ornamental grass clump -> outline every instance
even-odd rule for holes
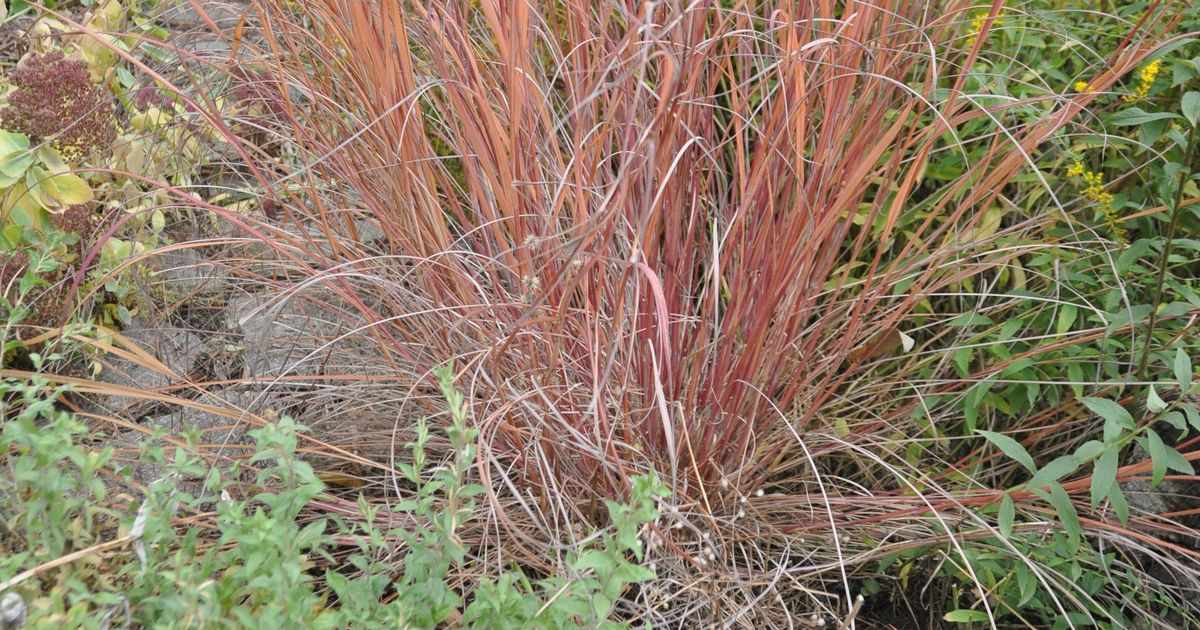
[[[9,80],[17,88],[8,96],[8,105],[0,111],[0,128],[28,136],[33,143],[47,142],[70,163],[77,164],[91,157],[109,152],[116,137],[116,127],[111,96],[101,87],[92,83],[86,62],[67,58],[59,50],[30,58],[10,74]]]

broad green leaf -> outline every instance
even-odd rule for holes
[[[631,563],[624,563],[618,567],[613,574],[615,578],[625,582],[632,583],[647,581],[652,580],[656,578],[656,573],[648,568],[643,566]]]
[[[1166,446],[1158,434],[1154,431],[1148,429],[1146,433],[1147,440],[1145,444],[1147,452],[1149,452],[1152,464],[1152,477],[1150,485],[1151,489],[1155,488],[1163,479],[1167,470],[1169,458],[1166,451],[1168,450]]]
[[[1057,334],[1062,335],[1071,329],[1077,319],[1078,311],[1076,306],[1068,304],[1063,306],[1059,311],[1056,324],[1056,330]]]
[[[21,179],[34,161],[34,156],[29,149],[29,141],[24,135],[0,132],[0,188],[8,188]]]
[[[1010,458],[1016,461],[1033,473],[1037,470],[1034,461],[1024,447],[1015,440],[1005,435],[989,431],[977,430],[976,432],[983,436]]]
[[[1200,121],[1200,92],[1190,91],[1183,95],[1181,102],[1181,110],[1185,118],[1195,127]]]
[[[0,251],[7,252],[15,251],[19,246],[22,240],[23,227],[14,223],[5,225],[0,232]]]
[[[1090,491],[1091,495],[1091,504],[1093,508],[1099,505],[1108,495],[1111,488],[1116,482],[1116,476],[1118,464],[1118,448],[1110,447],[1103,452],[1094,462]]]
[[[1191,405],[1182,405],[1180,408],[1183,413],[1187,417],[1187,421],[1195,430],[1200,431],[1200,410]]]
[[[1178,348],[1175,356],[1173,368],[1176,379],[1182,391],[1186,392],[1190,390],[1192,374],[1192,368],[1190,360],[1187,354],[1182,348]]]
[[[55,201],[54,205],[48,204],[48,207],[64,207],[86,203],[94,199],[92,190],[83,179],[76,175],[69,173],[63,173],[50,176],[41,183],[41,189]]]
[[[587,552],[581,556],[574,562],[572,566],[575,570],[579,571],[587,569],[594,569],[598,571],[610,571],[616,564],[609,554],[599,550],[593,550]]]
[[[1187,421],[1183,413],[1179,411],[1173,411],[1164,415],[1157,420],[1161,421],[1170,425],[1182,433],[1186,433],[1187,429]]]
[[[1074,455],[1083,461],[1091,460],[1104,450],[1105,446],[1102,442],[1095,440],[1089,440],[1078,447],[1075,452]]]
[[[1006,491],[1002,497],[1001,503],[998,516],[1001,535],[1006,539],[1011,538],[1015,517],[1015,507],[1010,494]]]
[[[1038,583],[1037,578],[1029,566],[1023,563],[1018,563],[1015,568],[1020,596],[1018,607],[1023,606],[1029,602],[1036,593]]]
[[[1147,401],[1146,405],[1148,410],[1154,413],[1159,413],[1165,410],[1168,406],[1157,393],[1153,385],[1148,387],[1147,396]]]
[[[1178,115],[1170,112],[1147,112],[1137,107],[1130,107],[1115,114],[1111,120],[1112,124],[1119,126],[1136,126],[1155,121],[1182,118]]]
[[[1026,485],[1031,488],[1039,488],[1053,484],[1063,477],[1072,473],[1082,465],[1082,461],[1074,455],[1064,455],[1053,460],[1037,471]]]
[[[1168,447],[1165,452],[1166,453],[1167,465],[1169,469],[1174,470],[1185,475],[1195,475],[1194,465],[1182,455],[1173,449]]]
[[[988,621],[988,616],[986,612],[982,611],[966,609],[957,609],[944,614],[944,621],[956,623],[965,623],[984,622]]]
[[[611,599],[601,593],[594,593],[591,598],[593,611],[597,619],[606,619],[611,612],[613,603]]]
[[[971,347],[963,347],[956,350],[952,356],[952,363],[958,375],[963,378],[967,378],[970,373],[970,363],[974,354],[974,349]]]
[[[1105,442],[1110,443],[1119,437],[1123,430],[1133,430],[1135,426],[1134,420],[1127,410],[1117,403],[1107,399],[1092,397],[1086,397],[1080,400],[1090,410],[1106,420],[1103,433]]]
[[[52,174],[56,175],[69,172],[71,168],[61,156],[61,155],[49,146],[41,146],[37,148],[35,153],[37,158],[46,169]]]
[[[17,182],[8,193],[4,200],[6,205],[0,212],[0,218],[4,218],[4,222],[32,228],[43,233],[50,225],[49,215],[35,197],[28,190],[23,182]]]
[[[0,156],[6,156],[13,153],[22,152],[28,152],[30,145],[28,137],[22,134],[0,131]]]

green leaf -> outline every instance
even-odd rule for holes
[[[1071,329],[1077,319],[1078,311],[1076,306],[1068,304],[1063,306],[1059,311],[1056,324],[1056,330],[1057,334],[1062,335]]]
[[[1190,390],[1192,374],[1192,368],[1190,360],[1183,348],[1179,348],[1176,352],[1173,368],[1176,379],[1182,391],[1186,392]]]
[[[1148,387],[1147,396],[1147,401],[1146,406],[1148,410],[1154,413],[1159,413],[1165,410],[1168,406],[1157,393],[1153,385]]]
[[[1172,411],[1159,418],[1159,421],[1170,425],[1183,434],[1187,432],[1187,421],[1185,418],[1184,414],[1179,411]]]
[[[1077,511],[1066,491],[1058,483],[1051,486],[1050,493],[1044,497],[1058,513],[1064,528],[1069,537],[1068,544],[1072,551],[1077,551],[1082,534],[1082,530]]]
[[[1127,526],[1129,517],[1129,507],[1119,484],[1113,484],[1107,497],[1111,506],[1122,524]]]
[[[573,563],[572,568],[578,571],[589,569],[593,569],[599,571],[610,571],[616,564],[614,560],[605,552],[598,550],[592,550],[585,553],[581,556]]]
[[[1152,463],[1152,476],[1150,488],[1153,489],[1160,484],[1166,473],[1169,459],[1167,453],[1168,448],[1156,432],[1148,429],[1146,433],[1147,438],[1146,443],[1146,450],[1149,452]]]
[[[1072,473],[1083,463],[1076,455],[1065,455],[1057,458],[1048,463],[1036,472],[1032,478],[1026,485],[1031,488],[1039,488],[1053,484],[1063,477]]]
[[[1002,497],[998,518],[1000,531],[1002,536],[1007,539],[1011,537],[1015,516],[1015,507],[1010,494],[1006,491]]]
[[[6,156],[13,153],[29,151],[30,143],[28,137],[22,134],[9,132],[0,132],[0,156]]]
[[[44,232],[50,225],[49,215],[28,190],[23,182],[17,182],[9,192],[7,200],[10,204],[1,211],[7,214],[1,214],[5,222],[33,228],[39,232]]]
[[[1023,563],[1018,563],[1015,568],[1020,596],[1018,607],[1022,607],[1030,601],[1036,593],[1038,582],[1037,577],[1029,567]]]
[[[1195,430],[1200,431],[1200,410],[1191,405],[1182,405],[1180,408],[1187,417],[1187,421]]]
[[[655,572],[646,567],[626,562],[619,566],[614,573],[614,577],[624,582],[631,583],[642,582],[652,580],[656,578]]]
[[[1166,450],[1167,465],[1169,469],[1174,470],[1185,475],[1194,475],[1195,471],[1192,463],[1179,453],[1173,449],[1168,447]]]
[[[983,405],[983,402],[998,376],[994,374],[983,381],[976,383],[967,393],[964,397],[963,403],[964,419],[968,432],[974,432],[979,412]]]
[[[995,432],[980,430],[975,431],[984,437],[1003,452],[1010,458],[1016,461],[1032,472],[1036,472],[1036,467],[1034,461],[1024,447],[1020,445],[1017,441],[1007,436]]]
[[[1083,385],[1081,384],[1085,379],[1082,367],[1077,363],[1070,363],[1067,367],[1067,374],[1071,383],[1070,387],[1077,397],[1082,397],[1083,391]]]
[[[1118,449],[1113,446],[1104,451],[1094,463],[1090,490],[1091,494],[1091,504],[1093,508],[1099,505],[1108,495],[1111,488],[1116,482],[1116,476],[1118,464]]]
[[[29,140],[25,135],[5,132],[0,132],[0,188],[8,188],[18,181],[24,176],[27,169],[33,164],[34,156],[29,147]]]
[[[15,251],[20,245],[22,241],[23,227],[15,223],[4,226],[0,233],[0,251],[7,252]]]
[[[1135,126],[1155,121],[1182,118],[1178,115],[1170,112],[1147,112],[1137,107],[1131,107],[1121,111],[1114,115],[1111,121],[1115,126]]]
[[[989,325],[994,324],[992,320],[986,316],[981,314],[972,312],[963,314],[950,320],[947,324],[951,326],[960,326]]]
[[[1200,121],[1200,92],[1191,91],[1183,95],[1181,102],[1181,110],[1185,118],[1195,127]]]
[[[963,623],[984,622],[988,621],[988,617],[987,612],[967,609],[957,609],[944,614],[944,621],[956,623]]]
[[[1078,447],[1075,452],[1074,455],[1084,462],[1095,457],[1104,450],[1105,446],[1102,442],[1095,440],[1089,440]]]
[[[1104,428],[1104,442],[1110,443],[1120,436],[1122,430],[1133,430],[1135,426],[1134,420],[1127,410],[1114,401],[1093,397],[1086,397],[1080,400],[1090,410],[1106,420]]]
[[[600,593],[594,593],[592,596],[592,607],[595,615],[598,620],[606,619],[611,612],[613,603],[611,599]]]

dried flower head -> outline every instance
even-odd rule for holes
[[[9,97],[9,105],[0,112],[0,125],[7,130],[27,135],[34,143],[47,142],[70,162],[78,162],[90,155],[110,151],[116,135],[112,98],[100,87],[92,83],[85,61],[66,59],[62,52],[56,51],[30,58],[9,76],[16,88]]]

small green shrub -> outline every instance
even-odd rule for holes
[[[241,464],[226,473],[207,468],[195,454],[181,447],[168,459],[159,451],[148,453],[149,460],[170,460],[163,477],[151,484],[139,509],[123,518],[119,537],[112,534],[121,511],[112,506],[100,470],[112,464],[112,448],[93,450],[86,445],[87,426],[55,404],[62,391],[40,378],[0,381],[0,396],[6,401],[0,443],[4,473],[0,478],[0,584],[23,596],[30,624],[57,623],[80,628],[102,628],[100,619],[164,628],[220,627],[253,628],[434,627],[455,619],[483,628],[622,627],[612,619],[616,603],[632,584],[655,578],[653,572],[637,564],[643,557],[638,529],[656,517],[655,500],[665,492],[652,474],[634,478],[628,503],[607,503],[613,525],[570,556],[567,574],[532,582],[517,569],[498,571],[478,565],[485,575],[473,592],[464,593],[449,580],[451,568],[477,565],[456,532],[476,511],[474,499],[486,490],[467,481],[474,459],[475,429],[469,427],[465,399],[454,389],[449,368],[438,374],[454,420],[447,431],[456,454],[442,466],[425,458],[430,426],[422,421],[410,446],[412,461],[397,464],[416,492],[396,507],[420,525],[411,529],[377,530],[374,508],[360,500],[361,521],[356,524],[313,513],[309,505],[326,491],[311,465],[296,455],[298,436],[305,430],[286,417],[251,432],[257,449],[246,465],[257,470],[252,485],[240,484]],[[183,511],[199,514],[216,511],[208,527],[173,520]],[[382,560],[397,539],[404,541],[400,576],[395,576],[395,564]],[[357,548],[344,562],[335,561],[334,554],[350,538]],[[197,495],[185,491],[183,479],[206,479]],[[56,565],[64,555],[89,549],[98,550]],[[105,555],[98,552],[115,538],[121,545]]]

